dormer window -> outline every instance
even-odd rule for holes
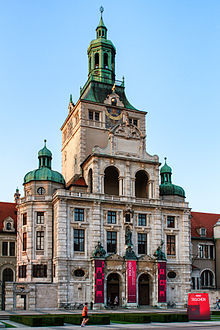
[[[206,237],[206,228],[200,228],[200,236],[202,237]]]
[[[3,226],[3,231],[15,232],[13,231],[15,231],[14,226],[14,221],[11,217],[7,217],[4,221]]]

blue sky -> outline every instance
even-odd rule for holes
[[[0,201],[13,201],[13,195],[17,185],[23,193],[23,177],[29,171],[38,167],[37,153],[42,148],[44,138],[48,140],[47,146],[53,153],[53,168],[61,172],[61,135],[60,128],[68,113],[69,94],[72,93],[74,102],[78,100],[80,87],[87,81],[87,48],[91,40],[95,38],[95,29],[99,21],[99,8],[101,4],[104,8],[104,22],[108,29],[108,38],[112,40],[116,48],[116,75],[119,80],[125,75],[126,94],[129,100],[136,108],[147,111],[147,151],[152,154],[158,154],[162,163],[165,156],[173,170],[173,183],[182,186],[186,192],[187,200],[194,211],[220,213],[219,193],[220,181],[220,153],[219,148],[220,136],[219,121],[220,95],[219,91],[220,83],[220,19],[220,1],[208,0],[173,1],[169,0],[109,1],[32,0],[0,0],[0,38],[1,42],[0,63],[0,133],[1,149],[0,178],[1,182]]]

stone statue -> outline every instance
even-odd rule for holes
[[[134,245],[132,243],[132,233],[129,227],[126,228],[125,237],[125,244],[128,245],[132,245],[130,246]]]
[[[161,240],[161,242],[160,247],[159,245],[157,249],[154,253],[154,257],[158,260],[166,260],[166,258],[165,254],[162,250],[162,248],[164,244],[163,240]]]
[[[131,244],[128,244],[128,248],[127,246],[124,258],[127,259],[137,259],[137,257],[135,253],[132,248]]]
[[[95,250],[93,254],[93,257],[105,257],[106,253],[106,252],[103,247],[100,241],[97,242],[99,243],[95,246]]]

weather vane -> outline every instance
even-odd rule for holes
[[[102,18],[102,14],[104,10],[103,6],[101,6],[100,9],[101,16]]]

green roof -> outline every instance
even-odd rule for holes
[[[61,173],[58,172],[51,169],[51,164],[52,154],[50,150],[46,148],[46,139],[44,142],[45,144],[43,149],[42,149],[38,152],[39,164],[39,168],[29,172],[25,175],[24,180],[24,184],[25,184],[32,181],[50,181],[65,184],[65,181]]]
[[[165,159],[165,163],[161,169],[160,172],[161,174],[165,173],[169,173],[172,174],[172,170],[170,166],[167,165],[166,160],[166,156]]]
[[[160,194],[161,196],[166,195],[176,195],[182,197],[186,198],[185,197],[185,192],[183,188],[179,186],[175,185],[171,183],[165,183],[161,184],[159,188],[160,190]]]
[[[24,184],[29,182],[32,181],[50,181],[65,184],[65,181],[61,173],[58,172],[50,169],[46,167],[42,167],[38,169],[36,169],[27,173],[24,178]]]

